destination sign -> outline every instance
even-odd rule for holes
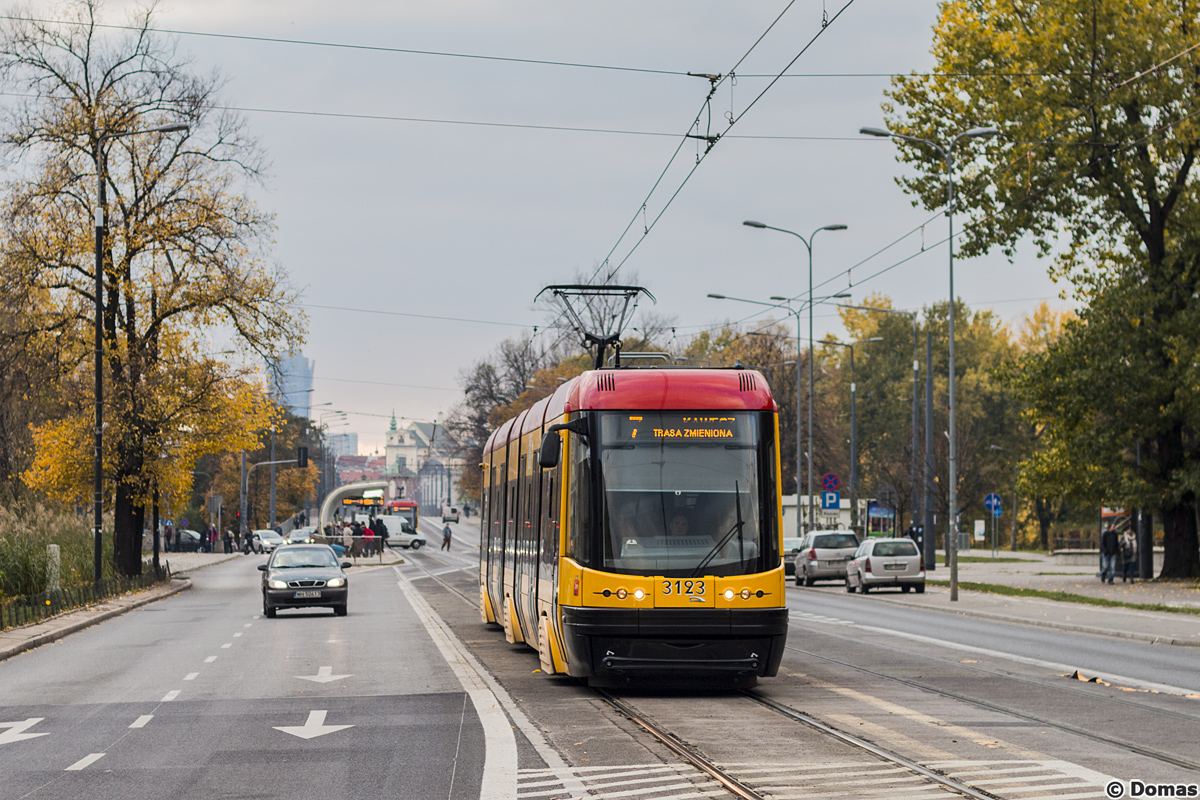
[[[634,414],[625,413],[610,415],[605,421],[605,443],[609,445],[668,442],[704,442],[740,444],[753,442],[753,424],[751,416],[727,414],[698,414],[660,413]]]

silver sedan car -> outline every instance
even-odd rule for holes
[[[856,535],[849,531],[820,531],[807,534],[801,544],[801,552],[796,558],[795,581],[797,585],[812,586],[816,580],[837,579],[845,579],[847,572],[847,564],[855,554],[859,541]]]
[[[889,538],[885,539],[869,539],[861,544],[847,566],[846,585],[847,592],[861,591],[864,595],[873,588],[886,587],[898,587],[903,593],[913,589],[919,594],[925,591],[925,567],[922,555],[914,542],[906,538]]]

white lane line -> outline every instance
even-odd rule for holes
[[[204,663],[211,663],[217,660],[217,656],[213,655],[214,656],[209,656],[205,658]]]
[[[168,702],[172,701],[178,697],[182,690],[171,690],[164,696],[160,702]]]
[[[923,643],[936,645],[956,650],[999,658],[1057,671],[1059,674],[1070,673],[1077,669],[1081,669],[1108,682],[1135,688],[1140,688],[1163,693],[1185,695],[1195,693],[1199,687],[1190,689],[1147,681],[1105,672],[1095,672],[1090,669],[988,649],[921,635],[859,624],[858,629],[907,639]]]
[[[148,722],[152,720],[154,715],[140,715],[128,728],[135,729],[144,728]]]
[[[197,672],[193,672],[186,675],[183,680],[188,681],[194,680],[198,677],[199,673]]]
[[[232,647],[232,643],[225,643],[220,646],[222,650],[223,649],[227,649]]]
[[[102,753],[93,753],[86,756],[65,769],[64,771],[77,771],[85,769],[88,766],[101,758],[106,754]]]
[[[243,632],[236,632],[232,635],[236,638],[237,637],[241,637],[243,634]]]
[[[485,733],[485,759],[480,800],[508,800],[517,795],[517,780],[518,766],[514,726],[520,729],[548,767],[563,777],[564,788],[570,797],[586,794],[584,783],[574,776],[558,752],[549,746],[540,730],[536,728],[503,687],[491,676],[429,605],[398,567],[393,567],[400,588],[422,621],[428,633],[470,697]]]
[[[247,623],[242,627],[247,628],[248,628],[252,626],[252,623]]]

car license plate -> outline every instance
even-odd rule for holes
[[[901,570],[905,569],[906,565],[902,563],[897,564],[885,564],[885,570]]]
[[[658,607],[705,605],[714,604],[712,588],[705,579],[697,578],[665,578],[658,581],[655,603]]]
[[[322,594],[320,590],[303,590],[295,592],[294,597],[296,599],[320,598]]]

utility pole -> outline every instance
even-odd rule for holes
[[[925,533],[924,551],[927,570],[932,571],[936,570],[936,531],[934,525],[934,515],[936,499],[935,488],[935,473],[933,423],[933,381],[932,358],[932,331],[926,330],[925,435],[925,478],[924,482],[925,496],[923,507],[923,522]]]
[[[273,529],[276,527],[276,471],[275,466],[273,463],[270,468],[269,516],[270,520],[269,527]],[[270,461],[275,462],[275,430],[273,426],[271,430],[270,449]]]
[[[241,466],[240,489],[240,514],[239,535],[243,537],[247,531],[247,469],[246,454],[242,450],[240,461]]]

